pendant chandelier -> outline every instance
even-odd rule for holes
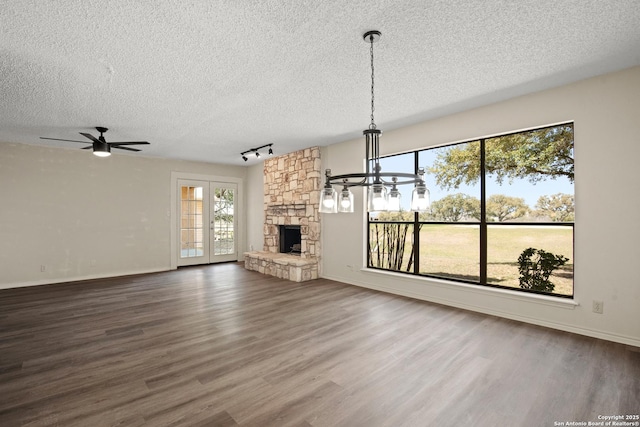
[[[366,145],[366,172],[337,175],[331,175],[331,170],[327,169],[325,173],[325,185],[322,191],[319,209],[320,213],[334,213],[339,212],[350,213],[354,212],[354,197],[350,188],[358,186],[368,187],[368,211],[372,212],[381,211],[401,211],[401,194],[396,186],[406,184],[415,184],[412,195],[410,211],[423,212],[428,210],[430,203],[429,197],[430,193],[424,182],[424,168],[419,168],[417,174],[393,172],[383,172],[379,163],[379,141],[382,131],[378,129],[374,121],[374,63],[373,44],[378,41],[381,35],[380,31],[368,31],[363,35],[363,39],[370,44],[371,70],[371,122],[368,129],[363,131]],[[332,187],[335,186],[342,186],[342,190],[338,192]]]

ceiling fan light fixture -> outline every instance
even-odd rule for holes
[[[96,131],[100,132],[99,138],[85,132],[80,132],[81,135],[90,140],[92,145],[87,146],[83,148],[85,151],[92,148],[93,154],[99,157],[107,157],[111,155],[111,147],[122,150],[137,152],[141,151],[140,149],[128,147],[134,145],[149,145],[149,142],[145,141],[133,141],[111,142],[107,142],[103,134],[109,129],[104,127],[96,127]],[[81,143],[86,143],[82,141],[44,137],[40,137],[40,139],[72,142]]]
[[[111,155],[110,148],[109,144],[105,142],[94,142],[93,145],[93,153],[95,156],[102,157],[107,157]]]

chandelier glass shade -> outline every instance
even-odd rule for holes
[[[394,184],[388,194],[387,199],[387,211],[400,211],[401,207],[401,194],[396,185]]]
[[[331,187],[323,189],[321,195],[320,208],[320,212],[327,213],[337,213],[337,194],[335,190]]]
[[[347,213],[354,213],[354,196],[352,192],[347,188],[349,187],[344,187],[341,191],[338,197],[338,212]]]
[[[371,68],[371,122],[368,129],[363,130],[366,144],[366,165],[365,172],[360,172],[336,175],[332,175],[330,169],[325,170],[325,185],[322,191],[319,209],[320,213],[335,213],[339,212],[350,213],[354,212],[354,198],[351,187],[368,187],[367,198],[368,211],[372,212],[389,211],[400,211],[402,207],[401,202],[402,198],[397,186],[405,184],[414,184],[410,207],[411,211],[424,212],[428,210],[430,205],[429,192],[424,181],[424,169],[419,168],[417,174],[400,172],[383,172],[380,163],[379,141],[382,131],[378,129],[374,121],[374,67],[373,44],[378,41],[381,35],[380,31],[369,31],[363,35],[363,39],[370,44]],[[342,190],[338,193],[332,186],[342,186]]]

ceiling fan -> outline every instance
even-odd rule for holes
[[[80,134],[92,141],[92,145],[82,148],[87,149],[93,148],[93,154],[100,157],[105,157],[110,156],[112,147],[119,149],[137,152],[142,150],[125,146],[130,145],[148,145],[150,142],[142,141],[112,142],[107,142],[103,135],[109,129],[104,127],[96,127],[96,129],[101,135],[97,138],[90,134],[81,132]],[[61,139],[54,138],[40,137],[42,139],[73,142],[84,143],[89,143],[86,141],[81,141]]]

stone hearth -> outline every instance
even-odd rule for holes
[[[245,268],[274,276],[299,282],[318,278],[319,272],[320,240],[320,216],[318,211],[321,180],[321,170],[320,151],[318,146],[266,160],[264,164],[264,208],[265,214],[263,251],[245,252]],[[301,241],[299,255],[279,254],[280,238],[278,225],[300,225]]]

